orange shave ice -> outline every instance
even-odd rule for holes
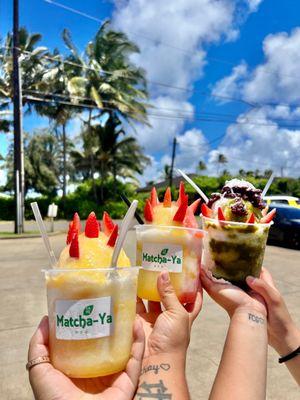
[[[130,267],[130,260],[122,249],[120,253],[117,272],[109,268],[118,233],[118,227],[105,211],[102,223],[97,221],[96,215],[93,211],[87,219],[84,232],[81,232],[81,225],[77,212],[70,224],[67,239],[67,246],[62,250],[58,263],[57,268],[46,272],[47,290],[50,331],[50,353],[51,361],[55,367],[71,377],[80,378],[103,376],[118,372],[124,369],[130,356],[132,340],[132,329],[135,316],[137,281],[138,268]]]
[[[203,232],[198,229],[198,224],[194,215],[200,202],[200,199],[188,206],[188,196],[185,192],[184,184],[181,181],[177,201],[172,201],[170,188],[167,188],[164,196],[163,203],[159,202],[155,188],[152,189],[150,199],[146,200],[144,214],[147,224],[137,227],[137,264],[142,266],[139,276],[138,283],[138,296],[142,298],[154,301],[161,301],[157,289],[157,277],[159,272],[164,269],[168,269],[170,273],[170,278],[179,299],[182,303],[186,303],[194,301],[197,291],[201,260]]]

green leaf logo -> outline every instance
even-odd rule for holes
[[[91,314],[93,310],[94,306],[93,305],[89,305],[85,307],[83,313],[84,316],[87,316]]]
[[[168,252],[168,248],[164,248],[163,250],[162,248],[161,255],[165,256]]]

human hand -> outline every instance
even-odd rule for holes
[[[255,292],[262,296],[267,306],[268,316],[268,336],[269,344],[282,356],[287,354],[296,349],[300,343],[300,333],[292,319],[283,298],[275,285],[271,275],[264,267],[259,278],[249,277],[246,280],[249,287]]]
[[[95,378],[83,379],[73,379],[69,378],[61,372],[53,367],[52,363],[46,363],[38,364],[32,367],[29,372],[29,379],[36,400],[87,400],[91,399],[96,400],[132,400],[137,386],[141,368],[145,345],[145,337],[141,321],[136,319],[133,330],[134,340],[132,347],[131,357],[128,362],[125,371],[108,376]],[[44,317],[40,323],[30,342],[28,354],[28,361],[41,356],[49,356],[48,339],[49,341],[49,330],[48,317]]]
[[[202,286],[199,290],[194,303],[185,304],[185,306],[181,305],[171,284],[168,271],[162,271],[158,277],[157,283],[158,291],[160,295],[162,304],[166,311],[162,311],[161,304],[158,302],[148,301],[148,313],[141,299],[138,299],[137,308],[137,312],[142,320],[146,338],[146,347],[144,357],[159,355],[163,353],[185,355],[189,344],[191,327],[195,319],[201,310],[202,304]]]
[[[226,310],[230,317],[230,318],[236,313],[242,311],[255,311],[263,316],[267,316],[266,307],[263,298],[257,293],[251,291],[247,293],[238,287],[228,282],[219,282],[202,269],[200,275],[202,284],[204,288],[211,298],[215,301],[222,307]]]

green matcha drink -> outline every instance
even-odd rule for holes
[[[264,205],[261,198],[261,191],[257,189],[249,182],[235,179],[227,182],[220,193],[213,193],[207,205],[202,205],[202,216],[203,228],[207,233],[204,239],[204,251],[203,260],[204,268],[212,272],[213,276],[217,278],[222,278],[231,282],[241,287],[246,287],[245,278],[249,275],[258,277],[261,271],[268,234],[275,211],[266,214],[267,210]]]

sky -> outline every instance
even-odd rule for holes
[[[218,169],[216,159],[220,153],[227,157],[226,169],[234,174],[240,170],[273,169],[277,175],[300,177],[300,25],[299,20],[300,2],[293,0],[283,2],[271,0],[165,0],[113,0],[109,1],[89,0],[83,2],[76,0],[20,0],[20,23],[32,32],[40,32],[43,36],[42,43],[52,50],[56,48],[65,51],[61,38],[62,29],[68,28],[78,48],[82,50],[98,29],[100,20],[111,19],[114,28],[125,31],[129,37],[139,45],[141,52],[133,57],[133,61],[146,70],[149,86],[151,104],[155,107],[155,115],[149,118],[152,127],[136,125],[136,132],[131,131],[127,133],[135,136],[153,162],[140,178],[141,183],[161,178],[163,166],[170,163],[173,137],[178,141],[175,166],[194,173],[200,160],[206,161],[208,174],[216,174]],[[0,34],[2,38],[11,28],[11,1],[0,0]],[[29,130],[47,125],[47,121],[34,115],[24,118],[24,129]],[[5,154],[9,140],[4,134],[0,134],[0,153]],[[80,122],[75,120],[68,127],[69,134],[74,136],[79,132]],[[78,14],[60,7],[56,4],[61,4],[84,13]],[[82,15],[87,14],[97,20]]]

